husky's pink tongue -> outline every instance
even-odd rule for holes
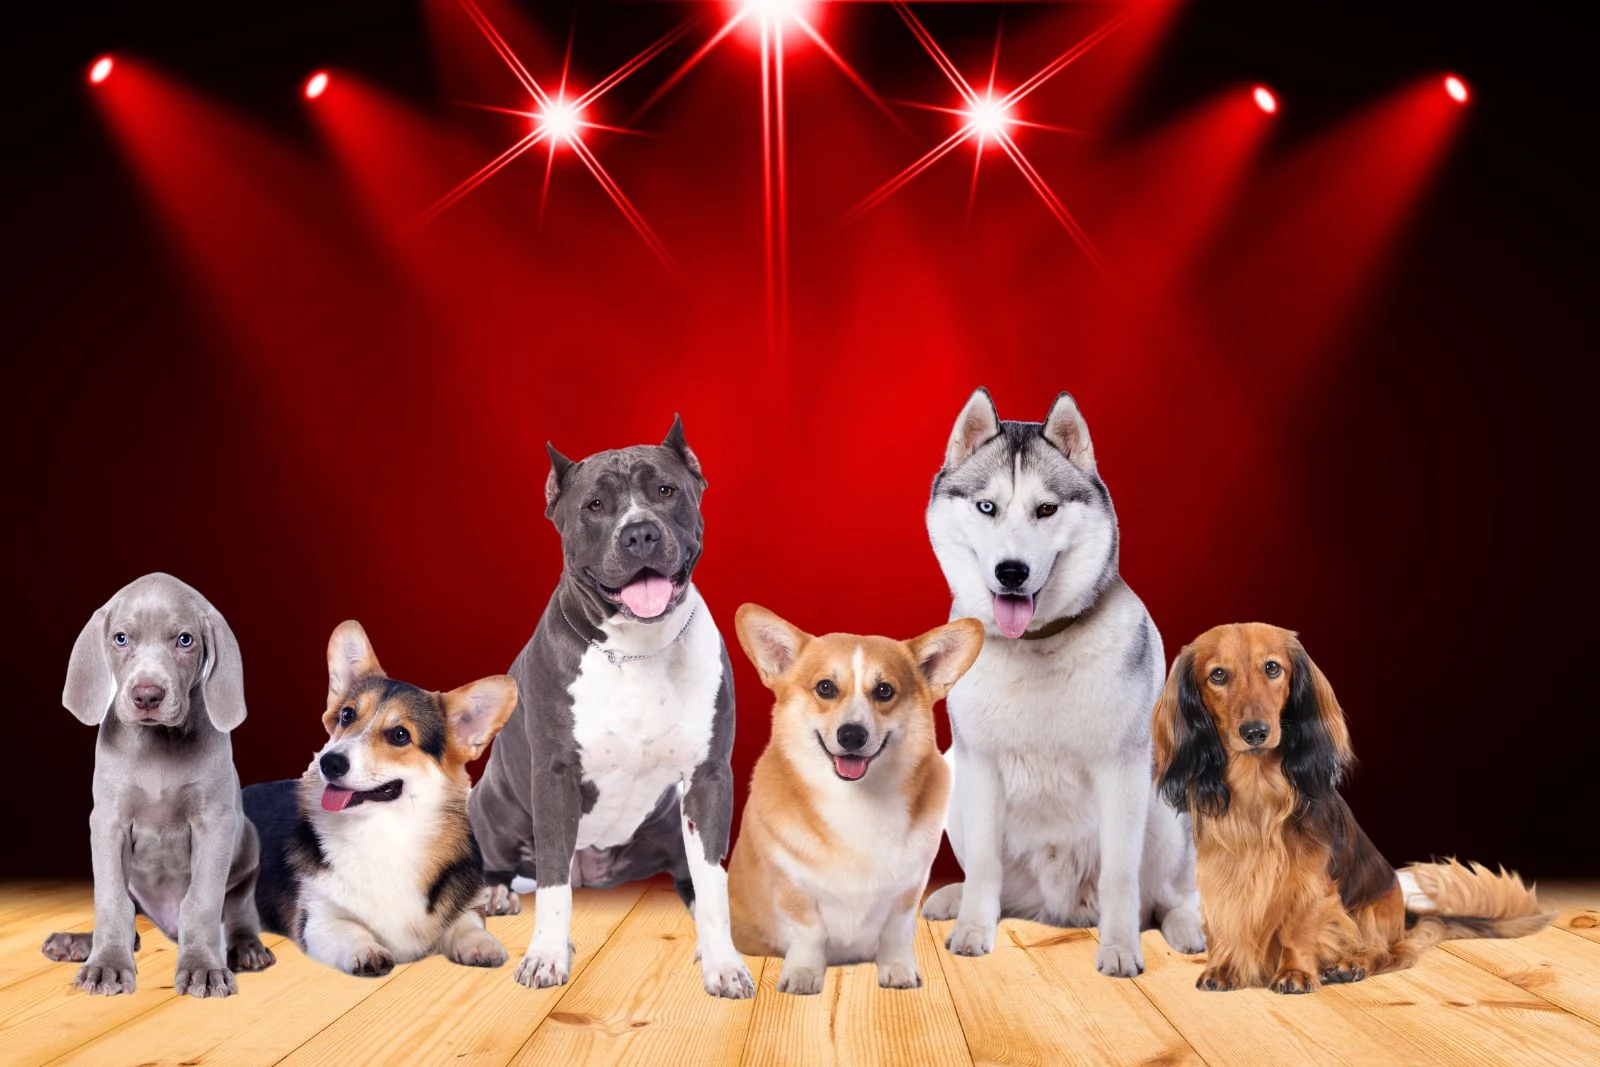
[[[1004,635],[1011,638],[1021,637],[1034,613],[1034,600],[1032,596],[1027,596],[1008,594],[996,594],[993,599],[995,616],[997,624]]]
[[[654,574],[637,579],[620,590],[620,598],[630,611],[639,618],[653,618],[665,611],[672,597],[673,589],[671,580]]]
[[[325,811],[336,812],[343,810],[350,802],[354,795],[354,791],[326,784],[321,799],[321,806]]]
[[[839,776],[849,780],[859,780],[866,772],[870,761],[868,757],[858,756],[834,755],[833,759],[836,772]]]

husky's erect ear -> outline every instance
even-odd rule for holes
[[[961,618],[927,632],[905,643],[933,693],[934,700],[943,699],[976,660],[982,648],[984,637],[982,624],[975,619]]]
[[[552,463],[551,469],[547,477],[545,489],[546,505],[546,517],[552,519],[556,503],[561,493],[566,475],[576,463],[563,455],[554,447],[553,443],[547,442],[547,451]]]
[[[793,665],[811,636],[763,607],[747,602],[739,608],[735,617],[736,634],[747,656],[756,667],[764,685],[771,689]]]
[[[1000,421],[993,401],[987,389],[980,386],[970,397],[956,421],[947,446],[944,469],[951,470],[971,456],[977,449],[1000,433]]]
[[[1177,657],[1152,715],[1156,781],[1162,798],[1177,811],[1215,817],[1225,814],[1230,804],[1230,794],[1223,777],[1227,757],[1220,738],[1194,678],[1194,653],[1191,645]]]
[[[1087,425],[1071,393],[1063,391],[1055,399],[1043,425],[1042,433],[1045,439],[1060,451],[1075,466],[1086,473],[1094,472],[1095,466],[1093,448]]]
[[[516,682],[505,674],[485,678],[442,695],[452,743],[466,763],[478,758],[504,725],[517,705],[518,689]]]
[[[1289,694],[1280,716],[1282,771],[1305,801],[1320,800],[1333,794],[1344,772],[1355,760],[1343,714],[1327,678],[1311,660],[1296,637],[1290,640],[1291,677]]]
[[[662,443],[662,447],[669,448],[675,452],[698,481],[702,489],[707,485],[698,457],[687,444],[680,415],[675,414],[673,424]]]

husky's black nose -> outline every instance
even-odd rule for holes
[[[995,568],[995,575],[1004,590],[1013,590],[1020,588],[1027,580],[1030,570],[1027,564],[1016,560],[1006,560],[998,564]]]
[[[660,545],[662,535],[660,527],[653,521],[638,521],[624,526],[618,533],[619,546],[625,551],[638,557],[643,558],[653,554]]]
[[[863,726],[853,723],[847,723],[839,727],[836,732],[836,738],[839,745],[848,751],[854,752],[860,750],[866,743],[868,736],[868,732]]]
[[[337,752],[323,753],[319,760],[319,766],[324,777],[330,780],[336,780],[349,771],[349,759],[344,755]]]
[[[1265,743],[1270,733],[1270,727],[1267,722],[1258,720],[1244,722],[1240,727],[1240,736],[1251,746],[1259,746]]]

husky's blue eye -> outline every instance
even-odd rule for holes
[[[124,632],[118,632],[113,637],[114,644],[119,647],[126,647],[129,640],[128,635]]]
[[[987,500],[979,500],[976,505],[977,509],[984,515],[993,515],[997,509],[993,501]]]
[[[837,696],[838,692],[836,684],[831,679],[824,679],[815,684],[815,691],[818,696],[824,699],[832,699]]]
[[[188,632],[181,632],[177,639],[177,645],[182,648],[190,648],[193,644],[193,635]]]

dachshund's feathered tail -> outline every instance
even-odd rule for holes
[[[1540,931],[1555,918],[1555,912],[1542,907],[1533,888],[1526,886],[1518,875],[1501,868],[1497,873],[1475,863],[1463,864],[1450,857],[1442,862],[1415,864],[1397,871],[1406,903],[1407,947],[1419,953],[1446,939],[1523,937]]]

